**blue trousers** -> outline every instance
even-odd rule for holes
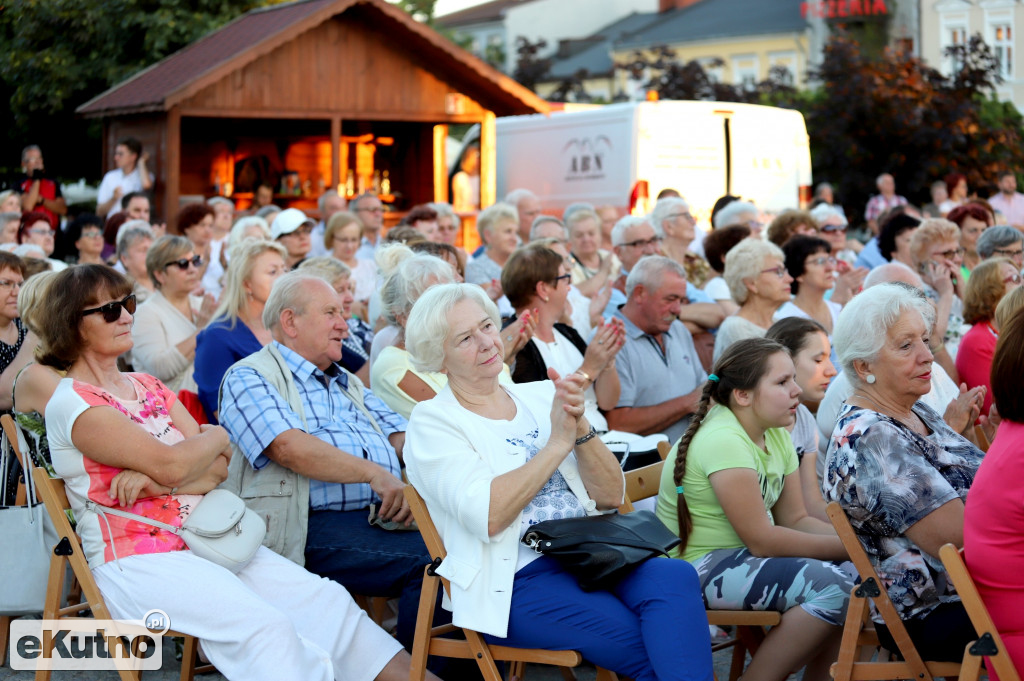
[[[697,572],[688,562],[666,558],[654,558],[642,564],[611,591],[584,592],[576,580],[551,558],[542,557],[517,572],[514,582],[507,639],[486,636],[488,642],[516,647],[556,650],[576,650],[594,664],[640,681],[664,681],[673,680],[710,681],[713,677],[709,630]]]
[[[407,650],[411,650],[424,568],[432,560],[418,531],[386,531],[368,524],[366,511],[310,511],[305,556],[307,569],[315,574],[331,579],[343,585],[350,593],[371,596],[399,597],[397,637]]]

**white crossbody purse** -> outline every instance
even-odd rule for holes
[[[156,527],[179,536],[193,553],[232,571],[237,572],[247,565],[261,545],[266,532],[266,525],[257,513],[247,507],[241,498],[225,489],[214,489],[204,495],[202,501],[194,508],[180,528],[136,514],[98,504],[91,500],[85,500],[86,508],[103,516],[110,514]]]

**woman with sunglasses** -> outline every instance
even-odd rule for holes
[[[183,389],[196,392],[193,370],[197,334],[209,321],[216,307],[216,300],[208,293],[201,298],[190,294],[199,284],[202,259],[193,249],[193,244],[185,237],[167,235],[155,241],[146,255],[146,268],[157,290],[139,307],[132,333],[134,342],[132,362],[135,369],[155,376],[176,392]]]
[[[502,287],[520,318],[528,314],[536,319],[536,327],[532,337],[517,354],[512,373],[513,382],[520,383],[548,380],[548,368],[554,368],[562,377],[577,372],[585,379],[584,401],[585,416],[598,433],[608,431],[608,424],[602,412],[612,409],[618,404],[620,389],[619,377],[615,368],[615,358],[625,341],[626,336],[621,320],[615,319],[597,326],[589,346],[569,323],[569,311],[567,305],[571,275],[563,257],[547,246],[532,244],[516,251],[509,259],[502,271]],[[501,332],[506,336],[509,326]]]
[[[752,238],[741,241],[725,255],[724,277],[734,301],[740,305],[736,314],[726,318],[720,326],[716,335],[713,357],[715,362],[736,341],[747,338],[763,337],[773,322],[774,316],[779,307],[790,301],[791,285],[793,281],[784,264],[785,258],[783,251],[776,245],[765,240]]]
[[[1021,285],[1021,277],[1014,264],[1007,258],[991,258],[975,267],[967,283],[964,304],[964,322],[973,326],[962,338],[955,360],[956,368],[960,378],[970,388],[985,385],[986,389],[981,414],[988,414],[992,403],[991,379],[990,370],[999,334],[995,321],[996,308],[1004,296]]]

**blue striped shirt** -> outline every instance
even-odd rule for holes
[[[388,407],[368,389],[364,389],[364,404],[384,434],[378,433],[363,413],[355,407],[345,392],[350,376],[336,365],[331,366],[328,375],[297,353],[274,341],[290,370],[303,406],[306,428],[301,417],[290,408],[285,398],[251,367],[236,367],[230,370],[225,379],[219,415],[221,423],[249,462],[257,471],[270,461],[264,452],[279,435],[290,429],[302,430],[348,454],[366,459],[381,466],[397,477],[402,474],[396,453],[386,436],[406,430],[407,421]],[[310,507],[314,510],[350,511],[362,509],[380,500],[372,491],[368,483],[329,483],[310,479]]]

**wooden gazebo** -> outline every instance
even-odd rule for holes
[[[150,167],[157,175],[154,189],[155,215],[163,214],[172,226],[181,202],[220,194],[233,198],[238,209],[248,208],[256,184],[267,180],[275,189],[275,202],[315,212],[316,199],[325,188],[337,188],[344,196],[374,190],[398,212],[420,202],[448,200],[445,146],[449,124],[481,124],[481,205],[494,202],[494,117],[548,111],[547,104],[536,95],[384,0],[301,0],[251,11],[103,93],[77,109],[82,116],[103,119],[104,163],[109,168],[117,138],[134,135],[151,155]]]

